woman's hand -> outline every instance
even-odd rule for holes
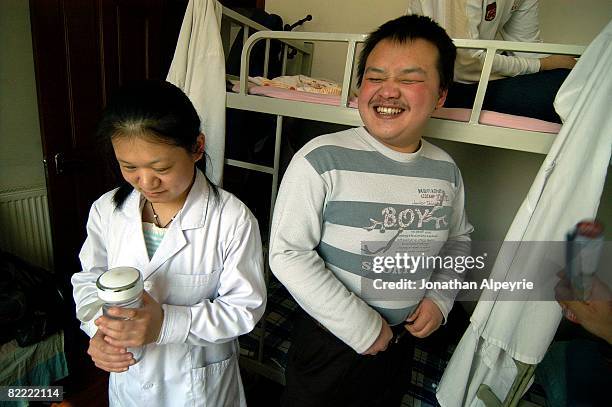
[[[130,366],[136,363],[132,354],[128,352],[125,348],[115,347],[105,342],[103,333],[99,330],[98,330],[95,335],[91,338],[87,352],[91,357],[97,367],[108,372],[122,372],[127,371]]]
[[[109,344],[118,348],[137,347],[145,345],[156,341],[159,336],[164,316],[163,310],[159,303],[146,292],[143,292],[143,308],[122,308],[114,307],[109,309],[108,313],[112,318],[104,316],[98,318],[95,322],[99,329],[104,335],[104,341]]]
[[[572,317],[568,319],[581,325],[588,331],[612,344],[612,292],[605,283],[595,276],[592,280],[592,289],[590,299],[583,301],[577,300],[575,295],[572,291],[570,283],[564,272],[559,274],[560,279],[555,288],[555,295],[557,300],[563,308],[571,312]]]

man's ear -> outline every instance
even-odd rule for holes
[[[444,104],[448,93],[448,89],[443,89],[445,90],[440,90],[439,94],[439,98],[436,104],[435,109],[437,109],[441,108]]]

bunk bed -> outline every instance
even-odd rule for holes
[[[276,125],[273,163],[269,166],[227,158],[227,165],[272,175],[270,202],[271,212],[275,202],[279,178],[279,163],[284,117],[289,117],[350,126],[361,126],[362,122],[350,93],[356,64],[357,47],[367,38],[361,34],[290,32],[272,31],[222,6],[222,19],[243,27],[243,46],[239,77],[228,77],[234,82],[233,92],[227,91],[226,108],[243,110],[276,116]],[[495,53],[503,50],[555,54],[581,55],[586,47],[570,45],[471,40],[454,40],[458,48],[473,48],[487,50],[483,69],[472,109],[442,109],[429,121],[424,137],[542,154],[546,154],[560,128],[558,124],[484,111],[482,107]],[[346,44],[346,56],[340,95],[319,97],[292,90],[282,90],[249,84],[249,65],[253,46],[265,40],[266,56],[264,63],[264,78],[267,72],[268,56],[271,41],[280,41],[283,45],[282,74],[310,74],[312,66],[314,43],[323,41]],[[268,306],[265,316],[252,333],[241,338],[241,365],[279,383],[284,384],[283,373],[290,341],[291,320],[298,310],[298,306],[284,288],[267,271],[266,277],[268,284]],[[413,381],[408,385],[404,405],[436,405],[435,393],[437,384],[454,349],[454,345],[430,348],[425,342],[418,342],[414,360]],[[289,73],[287,58],[290,49],[294,49],[299,56]]]

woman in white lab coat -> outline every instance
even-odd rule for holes
[[[123,87],[107,107],[97,133],[110,141],[124,181],[122,186],[103,195],[92,206],[87,225],[87,238],[80,253],[83,270],[72,277],[77,313],[97,302],[95,281],[103,271],[120,266],[130,266],[141,270],[145,289],[143,308],[134,309],[113,308],[110,312],[114,319],[99,315],[82,323],[82,328],[91,338],[88,353],[98,367],[111,373],[109,384],[110,405],[135,406],[242,406],[246,404],[239,373],[237,337],[252,330],[264,311],[266,294],[262,270],[262,248],[257,222],[245,205],[232,195],[212,185],[204,174],[204,135],[200,133],[200,120],[192,104],[180,89],[167,82],[145,81]],[[128,348],[141,347],[143,356],[137,362]]]

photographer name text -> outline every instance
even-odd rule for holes
[[[381,290],[473,290],[484,289],[496,291],[505,291],[534,290],[534,283],[524,279],[521,281],[495,281],[492,279],[484,279],[479,283],[475,281],[463,281],[459,280],[439,281],[416,280],[402,279],[398,281],[385,281],[381,279],[374,279],[372,282],[374,289]]]

